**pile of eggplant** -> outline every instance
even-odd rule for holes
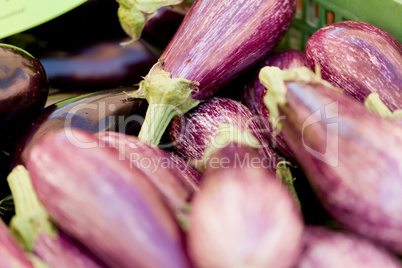
[[[297,8],[296,0],[267,0],[237,1],[197,0],[192,3],[149,1],[117,1],[114,12],[124,30],[122,35],[71,49],[47,49],[36,56],[14,44],[0,42],[0,259],[0,267],[128,267],[191,267],[210,268],[237,267],[310,268],[335,267],[402,267],[402,43],[377,26],[359,21],[336,22],[317,30],[308,40],[305,51],[277,49],[290,27]],[[62,100],[53,101],[52,91]]]

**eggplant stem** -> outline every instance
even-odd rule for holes
[[[285,185],[292,196],[298,208],[301,209],[301,203],[298,197],[297,191],[295,189],[294,184],[294,180],[295,180],[292,174],[289,166],[293,166],[290,162],[284,161],[282,161],[277,164],[276,173],[276,177]]]
[[[164,71],[162,66],[163,62],[160,60],[153,66],[147,76],[140,82],[140,86],[138,91],[132,94],[132,97],[140,96],[146,98],[149,104],[144,123],[139,134],[139,138],[144,141],[154,144],[158,144],[163,134],[173,117],[182,114],[195,107],[200,103],[200,100],[196,100],[192,98],[192,92],[197,89],[199,84],[200,83],[183,78],[171,78],[170,72]]]
[[[39,200],[35,192],[28,172],[23,165],[19,165],[14,168],[7,178],[8,183],[13,197],[15,208],[15,214],[11,220],[10,225],[10,230],[20,245],[25,249],[32,252],[34,246],[35,240],[38,234],[42,232],[45,232],[50,235],[56,235],[56,230],[54,225],[50,220],[47,212]]]
[[[396,110],[393,112],[388,108],[380,98],[378,93],[370,93],[368,97],[365,99],[364,104],[366,108],[376,114],[380,115],[380,116],[389,120],[402,119],[402,110]]]

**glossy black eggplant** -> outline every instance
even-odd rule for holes
[[[261,122],[259,117],[254,114],[244,105],[232,99],[212,97],[204,101],[197,107],[191,110],[180,117],[176,117],[172,122],[170,128],[170,137],[175,150],[194,165],[200,164],[201,171],[206,160],[205,151],[212,147],[222,147],[226,142],[225,138],[219,140],[219,135],[227,134],[228,140],[237,139],[237,141],[259,149],[264,156],[265,167],[274,171],[281,158],[270,145],[268,136],[265,135],[265,129]]]
[[[296,268],[338,268],[342,267],[365,268],[376,268],[380,267],[395,268],[402,268],[402,263],[394,255],[382,247],[373,243],[373,242],[348,232],[343,232],[336,230],[332,230],[318,226],[307,226],[303,236],[304,248],[295,267]]]
[[[184,113],[198,105],[200,101],[210,97],[224,85],[261,60],[273,50],[287,31],[295,13],[296,7],[296,0],[219,1],[209,0],[200,0],[194,2],[176,33],[156,64],[150,70],[148,74],[140,84],[140,91],[133,96],[146,98],[149,104],[149,108],[143,126],[139,135],[140,139],[157,144],[174,116]]]
[[[293,199],[286,188],[274,175],[263,167],[263,156],[253,148],[234,142],[211,153],[201,184],[200,191],[195,195],[190,212],[190,225],[188,237],[191,258],[197,267],[265,267],[288,268],[293,267],[302,248],[302,236],[304,225],[301,214]]]
[[[56,225],[52,222],[48,213],[39,200],[33,188],[30,176],[27,170],[22,166],[16,166],[7,178],[9,184],[13,195],[16,213],[13,217],[10,223],[10,230],[14,237],[24,249],[26,251],[34,254],[44,261],[50,267],[68,268],[72,267],[93,268],[107,268],[96,257],[91,254],[79,244],[74,241],[64,233],[59,230]]]
[[[184,18],[191,6],[191,3],[184,1],[180,4],[171,6],[167,6],[159,8],[146,23],[142,32],[140,40],[143,40],[154,48],[161,53],[166,47],[176,32],[182,22]]]
[[[44,69],[40,62],[33,56],[24,50],[14,46],[5,44],[0,44],[0,137],[13,134],[25,125],[30,123],[41,111],[45,104],[49,88],[48,80]]]
[[[133,43],[126,46],[121,46],[120,43],[127,39],[120,38],[96,43],[90,46],[84,47],[75,51],[52,51],[48,53],[46,57],[39,58],[46,72],[51,87],[59,89],[63,91],[82,91],[87,92],[115,88],[122,86],[130,86],[139,82],[147,73],[158,57],[139,41]]]
[[[402,252],[402,182],[402,128],[371,112],[358,101],[344,94],[341,89],[335,87],[305,67],[283,71],[274,67],[264,67],[260,74],[261,82],[271,89],[270,101],[267,103],[271,116],[285,116],[279,126],[288,144],[315,191],[331,216],[346,228],[384,245],[400,253]]]
[[[171,212],[159,192],[149,180],[146,174],[135,166],[130,166],[128,159],[119,159],[119,151],[114,148],[100,146],[100,141],[92,134],[78,129],[74,134],[68,136],[62,131],[53,132],[43,137],[31,150],[27,162],[27,168],[31,177],[35,192],[53,220],[60,228],[83,245],[103,261],[109,267],[129,268],[136,267],[172,267],[183,268],[190,267],[184,247],[182,233]]]
[[[46,107],[36,121],[26,130],[21,135],[16,144],[12,154],[12,165],[24,164],[30,148],[36,143],[39,138],[52,131],[63,129],[68,133],[74,132],[74,128],[82,129],[93,133],[107,130],[123,132],[134,134],[138,133],[142,123],[146,108],[146,102],[140,99],[128,99],[127,94],[138,88],[136,87],[126,87],[107,91],[103,91],[86,94],[64,100]]]

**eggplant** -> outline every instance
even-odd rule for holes
[[[314,33],[307,42],[305,51],[308,64],[312,70],[318,65],[321,70],[323,79],[344,90],[346,94],[362,102],[372,92],[378,93],[380,97],[388,108],[392,111],[402,108],[402,45],[397,39],[385,31],[373,25],[364,22],[354,21],[345,21],[332,24],[322,28]]]
[[[70,98],[64,100],[46,107],[34,123],[18,137],[12,155],[11,166],[14,167],[19,164],[24,165],[28,154],[32,146],[44,135],[52,131],[63,129],[69,132],[74,132],[74,128],[86,130],[93,133],[107,130],[125,132],[130,134],[134,134],[138,133],[142,123],[146,108],[146,102],[140,99],[134,99],[128,100],[127,94],[137,89],[137,87],[133,86],[109,90],[94,92]]]
[[[19,267],[24,268],[32,268],[34,267],[22,249],[17,243],[2,220],[0,220],[0,267],[7,268]]]
[[[178,30],[156,64],[151,68],[147,76],[140,83],[140,90],[131,96],[146,98],[149,104],[149,108],[139,136],[142,140],[157,144],[174,116],[184,113],[198,105],[203,100],[213,95],[220,88],[244,71],[252,66],[269,54],[279,42],[289,27],[295,13],[296,5],[296,0],[289,0],[223,1],[201,0],[193,3]]]
[[[297,50],[284,50],[286,51],[274,52],[268,55],[259,65],[254,68],[252,76],[249,80],[244,86],[242,94],[242,102],[252,111],[257,114],[260,114],[261,103],[264,93],[266,89],[260,82],[258,76],[260,69],[266,66],[275,66],[281,69],[286,69],[304,66],[308,65],[307,64],[305,54],[304,52]]]
[[[329,268],[350,267],[359,268],[376,268],[381,267],[398,268],[402,267],[401,262],[387,250],[382,247],[377,245],[366,239],[347,232],[341,232],[336,230],[332,230],[319,226],[307,226],[303,236],[304,248],[297,263],[296,268],[320,268],[324,267]]]
[[[68,268],[72,267],[95,268],[107,267],[105,265],[62,232],[60,232],[51,220],[45,209],[38,199],[31,182],[30,176],[26,169],[22,166],[16,166],[7,178],[13,195],[16,213],[10,223],[10,229],[15,238],[26,251],[33,253],[51,267],[63,267]]]
[[[159,8],[147,21],[144,26],[140,39],[144,41],[156,50],[162,53],[176,32],[179,27],[192,4],[187,1],[182,1],[181,3],[176,5],[166,6]]]
[[[226,139],[220,140],[218,134],[226,134],[230,140],[235,139],[239,142],[247,144],[251,147],[256,147],[264,156],[264,167],[274,171],[281,158],[273,149],[269,143],[268,137],[264,133],[264,129],[259,117],[254,114],[245,106],[234,100],[223,98],[212,97],[204,101],[197,107],[184,114],[183,116],[174,118],[171,124],[169,134],[175,150],[193,165],[198,167],[202,172],[208,157],[205,154],[205,150],[216,147],[221,147],[225,145]]]
[[[275,133],[277,122],[274,125],[268,120],[269,116],[269,112],[264,103],[265,96],[268,89],[263,86],[259,80],[258,76],[260,69],[266,66],[275,66],[281,69],[287,69],[305,66],[307,65],[304,52],[296,50],[286,50],[288,51],[277,52],[273,53],[258,66],[252,79],[244,86],[243,101],[247,107],[248,107],[257,114],[261,116],[261,119],[266,129],[266,133],[270,137],[271,145],[283,156],[289,161],[295,164],[297,163],[289,147],[281,134]],[[281,121],[279,117],[276,121]]]
[[[44,69],[40,62],[33,56],[26,51],[15,46],[6,44],[0,44],[0,126],[0,136],[11,136],[17,132],[21,126],[29,124],[41,111],[45,104],[49,88],[48,80]]]
[[[202,180],[200,192],[195,195],[190,212],[190,226],[188,234],[188,240],[191,257],[197,267],[293,267],[300,253],[302,244],[302,236],[304,225],[301,214],[286,187],[261,165],[262,155],[253,148],[235,142],[217,150],[212,153]]]
[[[141,142],[137,137],[116,132],[106,131],[102,131],[95,135],[103,142],[102,146],[117,148],[120,154],[120,160],[125,158],[130,161],[130,165],[134,166],[147,174],[149,179],[162,194],[168,204],[179,217],[183,214],[188,202],[194,193],[199,190],[198,185],[201,177],[199,173],[190,166],[182,159],[172,153],[159,148],[154,145]]]
[[[402,129],[365,108],[360,102],[344,94],[341,89],[335,87],[305,67],[280,71],[274,67],[264,67],[260,73],[260,81],[269,89],[270,101],[266,102],[272,117],[285,116],[279,126],[288,144],[315,191],[326,209],[333,218],[346,228],[398,252],[402,252],[402,186],[402,169],[400,163],[402,156]]]
[[[181,231],[170,210],[165,203],[159,192],[149,180],[144,172],[129,163],[127,159],[119,160],[119,152],[116,148],[101,147],[97,138],[92,134],[78,129],[74,134],[66,136],[62,130],[48,134],[32,147],[27,162],[27,168],[31,177],[35,192],[53,220],[62,230],[75,239],[110,267],[190,267],[185,252]]]
[[[45,70],[51,87],[59,89],[63,91],[94,91],[132,85],[139,82],[147,73],[157,59],[156,55],[145,47],[142,43],[138,41],[126,46],[119,45],[127,38],[120,38],[103,41],[81,48],[75,51],[52,51],[43,56],[39,59]]]

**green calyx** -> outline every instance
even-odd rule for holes
[[[146,23],[155,13],[158,9],[165,6],[176,5],[180,4],[183,0],[116,0],[119,4],[118,13],[118,17],[121,25],[124,31],[131,37],[130,41],[123,43],[123,45],[129,44],[139,39],[142,33],[144,27]]]
[[[233,125],[229,124],[221,124],[219,127],[218,132],[211,140],[210,144],[204,151],[202,159],[196,160],[191,163],[200,173],[204,172],[206,168],[208,161],[212,155],[232,142],[234,142],[255,148],[257,148],[261,145],[257,138],[248,130],[242,130]]]
[[[293,167],[291,163],[286,161],[281,161],[277,164],[276,171],[276,175],[277,179],[281,181],[286,187],[293,198],[298,208],[301,209],[301,204],[294,186],[294,180],[295,180],[289,167]]]
[[[305,67],[301,67],[283,70],[277,67],[266,66],[268,67],[264,67],[260,70],[259,77],[260,82],[268,89],[263,101],[269,111],[269,120],[273,126],[276,126],[276,135],[281,131],[282,126],[279,119],[279,106],[283,106],[287,103],[286,99],[286,95],[287,89],[285,83],[287,81],[297,82],[316,83],[322,83],[332,87],[334,87],[327,82],[322,80],[319,67],[316,68],[317,73],[312,72],[309,68]]]
[[[28,251],[32,251],[34,247],[36,237],[41,233],[46,233],[53,236],[57,235],[56,227],[54,225],[50,220],[48,213],[40,202],[33,188],[29,174],[27,170],[23,166],[19,165],[14,168],[7,178],[13,197],[15,206],[15,216],[11,219],[10,226],[10,230],[16,239],[23,248]]]
[[[184,78],[171,78],[170,72],[164,71],[162,65],[162,61],[158,61],[151,69],[147,76],[140,83],[139,90],[129,96],[135,98],[145,98],[149,104],[144,123],[139,134],[139,138],[144,141],[154,144],[158,144],[163,134],[173,117],[182,114],[195,107],[200,103],[200,101],[192,98],[192,92],[198,89],[199,82],[189,80]]]
[[[365,99],[364,103],[365,107],[369,110],[381,116],[382,117],[392,121],[398,119],[402,119],[402,110],[396,110],[393,112],[384,104],[380,98],[378,93],[372,93]]]

